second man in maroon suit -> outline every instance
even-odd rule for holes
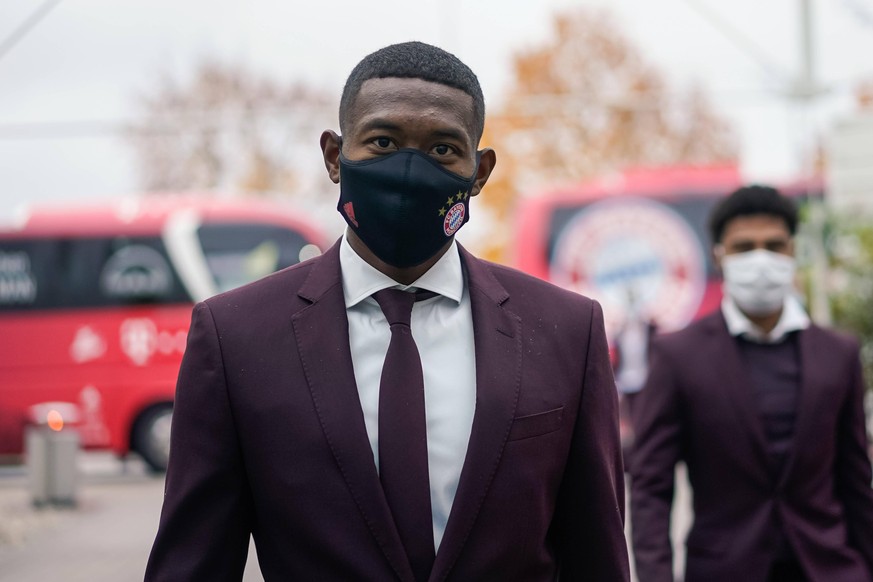
[[[796,213],[791,201],[769,187],[753,186],[738,190],[718,204],[711,218],[714,257],[723,272],[725,294],[721,309],[679,332],[656,339],[652,344],[649,377],[633,409],[637,441],[630,468],[632,475],[631,508],[634,553],[640,582],[673,582],[673,559],[669,531],[675,464],[684,460],[693,490],[694,522],[687,539],[686,582],[873,582],[873,494],[863,406],[864,385],[856,340],[812,324],[793,292]]]

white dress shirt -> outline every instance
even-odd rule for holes
[[[399,284],[364,261],[343,237],[340,254],[344,298],[347,311],[352,362],[367,431],[377,469],[379,465],[378,446],[378,409],[381,374],[391,335],[388,323],[372,294],[386,288],[409,290],[423,289],[437,293],[437,297],[414,303],[411,319],[411,331],[421,357],[424,380],[429,475],[435,547],[439,547],[453,503],[471,432],[476,396],[474,339],[471,306],[457,245],[455,241],[434,266],[409,286]]]
[[[745,339],[758,343],[780,343],[788,333],[804,329],[810,326],[810,320],[799,300],[793,295],[789,295],[785,298],[781,315],[776,326],[767,334],[747,318],[729,295],[725,294],[721,304],[721,309],[731,336],[741,336]]]

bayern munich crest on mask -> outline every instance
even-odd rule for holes
[[[464,223],[465,211],[465,207],[463,203],[457,203],[449,209],[444,219],[444,232],[447,237],[452,236]]]

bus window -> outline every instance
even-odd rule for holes
[[[109,256],[103,263],[99,276],[99,292],[108,302],[133,303],[183,301],[188,298],[180,294],[180,289],[167,259],[163,253],[156,248],[160,243],[159,239],[145,241],[115,240]],[[93,284],[93,278],[88,283]]]
[[[291,229],[277,225],[246,223],[207,223],[201,225],[197,230],[198,237],[207,265],[216,285],[217,291],[222,292],[248,283],[273,272],[293,265],[306,258],[310,243],[302,234]]]
[[[56,246],[45,242],[17,241],[13,243],[4,242],[0,250],[0,311],[32,309],[50,302],[51,288],[51,273],[54,269]]]
[[[85,308],[151,303],[184,303],[190,300],[168,260],[159,237],[52,238],[4,242],[0,255],[0,311]]]

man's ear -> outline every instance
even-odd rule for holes
[[[490,148],[484,148],[480,153],[478,166],[474,183],[471,189],[470,196],[476,196],[481,191],[488,179],[496,164],[496,154],[494,150]]]
[[[339,157],[341,145],[341,139],[333,130],[325,130],[321,135],[320,140],[320,144],[323,154],[324,163],[330,179],[335,183],[339,184],[340,178]]]
[[[721,263],[723,257],[725,253],[723,245],[719,243],[712,246],[711,251],[711,256],[714,264],[719,274],[723,273]]]

